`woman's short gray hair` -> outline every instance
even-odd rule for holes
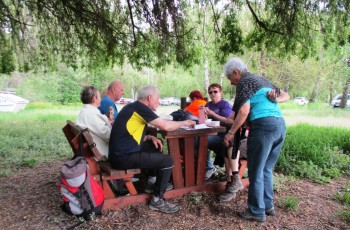
[[[91,104],[93,101],[93,97],[97,95],[98,89],[96,87],[92,86],[85,86],[82,90],[80,96],[81,100],[83,104]]]
[[[140,87],[138,90],[138,99],[145,99],[150,95],[160,94],[159,93],[159,89],[156,87],[151,85],[147,85],[147,86]]]
[[[227,76],[231,75],[233,71],[233,70],[237,70],[242,74],[247,72],[248,70],[247,66],[246,65],[241,59],[237,58],[230,58],[226,63],[224,66],[224,74]]]

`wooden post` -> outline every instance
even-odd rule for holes
[[[186,108],[187,104],[186,99],[186,97],[181,97],[181,102],[180,109],[182,109]]]

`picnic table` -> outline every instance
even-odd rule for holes
[[[227,128],[219,126],[220,127],[211,127],[207,128],[186,130],[181,128],[173,131],[166,131],[156,130],[160,134],[167,140],[169,153],[172,157],[174,161],[174,165],[172,173],[174,186],[174,189],[165,193],[166,198],[182,196],[193,191],[202,192],[202,191],[209,192],[219,192],[224,190],[226,182],[206,183],[205,178],[208,147],[208,135],[215,135],[219,132],[225,132]],[[197,156],[195,156],[195,138],[198,138],[198,145]]]

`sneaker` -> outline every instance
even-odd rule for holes
[[[130,195],[129,191],[128,190],[125,186],[122,180],[118,179],[116,180],[111,180],[110,182],[112,186],[112,188],[117,196],[125,196]]]
[[[146,183],[148,184],[146,185],[144,190],[146,194],[147,193],[149,194],[153,193],[154,189],[154,184],[150,183]],[[174,187],[172,183],[168,183],[166,190],[167,191],[172,190]]]
[[[273,206],[272,208],[266,209],[265,210],[265,214],[269,216],[275,216],[276,214],[276,212]]]
[[[223,193],[219,195],[219,200],[223,202],[227,202],[230,201],[236,197],[236,192],[234,192],[233,187],[233,186],[232,182],[227,182],[225,189]]]
[[[241,180],[240,176],[238,174],[234,174],[236,175],[233,175],[232,179],[233,183],[233,192],[238,192],[238,191],[243,189],[244,187]]]
[[[210,178],[217,170],[215,167],[207,170],[206,171],[205,178],[206,180]]]
[[[181,209],[179,205],[173,204],[169,202],[164,199],[160,199],[156,202],[155,203],[153,198],[152,198],[149,204],[149,208],[152,210],[159,211],[165,213],[174,213]]]
[[[263,217],[254,216],[247,210],[243,212],[238,212],[238,216],[242,218],[243,219],[247,220],[251,220],[259,222],[264,222],[266,221],[266,217],[265,216]]]

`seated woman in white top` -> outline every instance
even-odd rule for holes
[[[101,114],[98,108],[100,105],[101,99],[99,91],[96,87],[92,86],[85,86],[81,92],[81,100],[84,105],[81,109],[79,115],[77,119],[77,123],[80,127],[84,128],[88,128],[93,138],[97,148],[101,154],[107,158],[108,156],[108,148],[111,130],[111,126],[109,121],[106,115]]]

